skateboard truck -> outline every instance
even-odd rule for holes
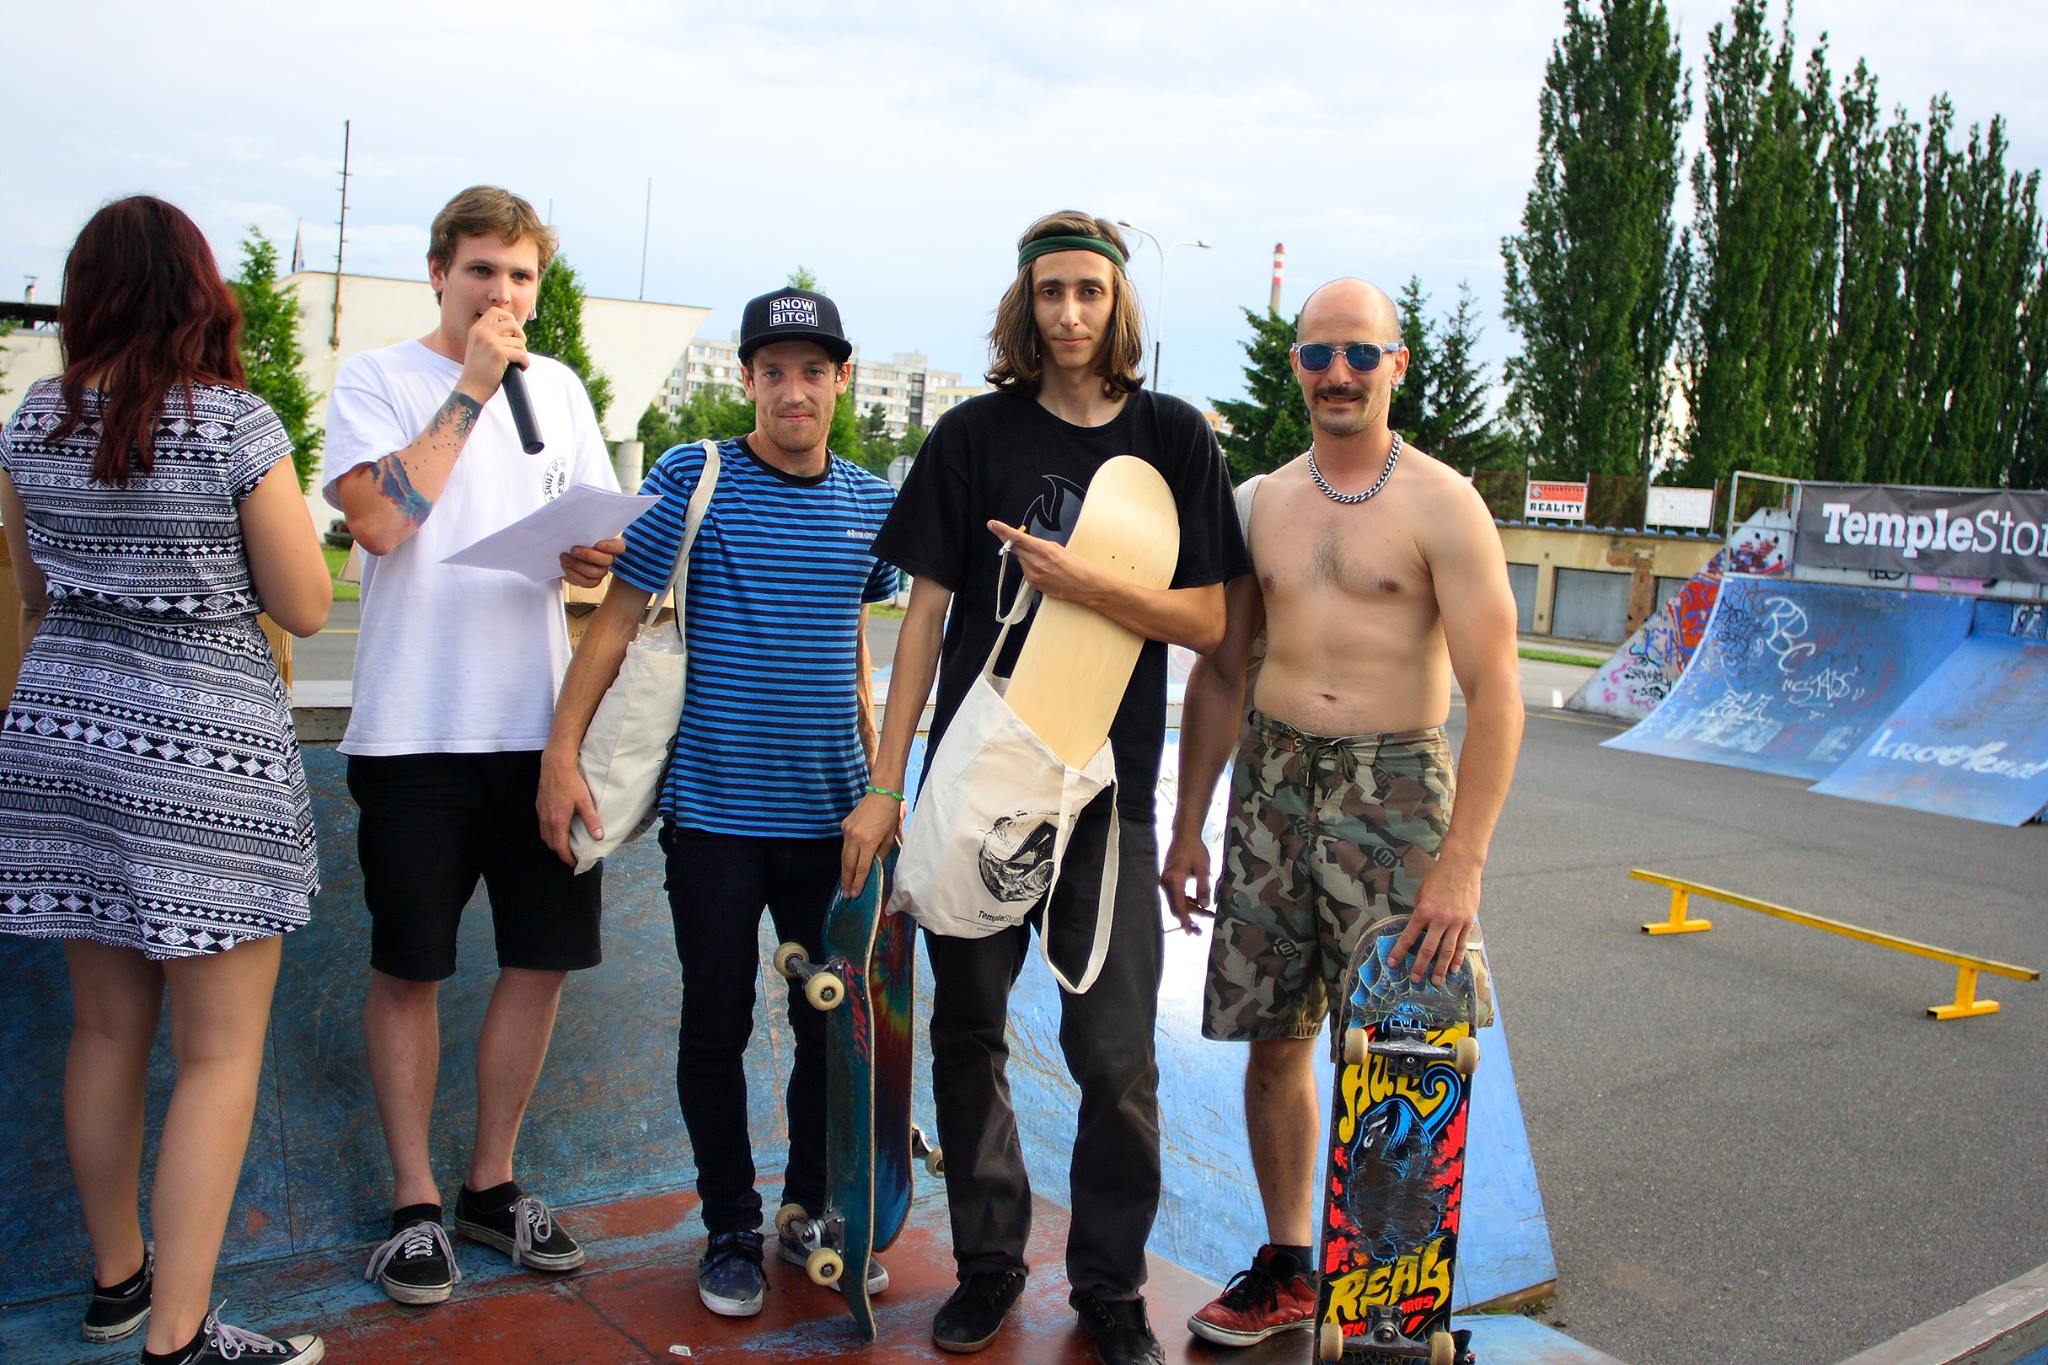
[[[828,1288],[837,1285],[844,1272],[844,1257],[838,1248],[844,1241],[844,1219],[835,1214],[813,1218],[802,1205],[784,1204],[777,1212],[775,1223],[778,1233],[797,1242],[806,1253],[805,1268],[808,1276],[816,1284]]]
[[[845,998],[846,990],[840,968],[844,965],[836,961],[813,963],[800,943],[784,942],[775,950],[772,961],[775,970],[790,981],[803,981],[803,992],[809,1004],[822,1011],[834,1010]]]
[[[1433,1332],[1427,1341],[1409,1337],[1401,1326],[1399,1308],[1392,1306],[1377,1306],[1366,1309],[1363,1332],[1346,1341],[1340,1323],[1325,1320],[1320,1330],[1318,1356],[1327,1363],[1347,1359],[1347,1346],[1359,1348],[1363,1359],[1399,1359],[1426,1360],[1432,1365],[1473,1365],[1475,1358],[1468,1348],[1469,1332]]]
[[[945,1164],[943,1148],[932,1144],[918,1125],[913,1122],[910,1134],[912,1158],[922,1161],[930,1174],[936,1177],[943,1177],[945,1173]]]
[[[1368,1042],[1367,1029],[1353,1026],[1345,1031],[1343,1052],[1345,1065],[1362,1065],[1368,1055],[1387,1058],[1393,1074],[1404,1077],[1418,1076],[1432,1063],[1447,1063],[1468,1079],[1476,1070],[1479,1059],[1479,1045],[1477,1039],[1468,1035],[1447,1046],[1429,1043],[1425,1029],[1393,1023],[1388,1025]]]

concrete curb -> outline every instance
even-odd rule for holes
[[[2043,1365],[2048,1362],[2048,1265],[2043,1265],[1960,1306],[1845,1361],[1841,1365]]]

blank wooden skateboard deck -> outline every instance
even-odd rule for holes
[[[1088,608],[1047,597],[1041,601],[1003,696],[1013,710],[1067,765],[1083,767],[1106,740],[1145,639]],[[1173,494],[1155,467],[1137,456],[1117,456],[1102,464],[1089,484],[1067,551],[1125,582],[1148,588],[1167,588],[1179,558],[1180,529]]]

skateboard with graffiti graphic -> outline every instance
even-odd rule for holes
[[[807,1002],[827,1014],[827,1208],[814,1212],[790,1203],[777,1212],[776,1228],[807,1248],[806,1272],[815,1284],[842,1289],[849,1313],[865,1338],[877,1335],[866,1284],[871,1257],[894,1243],[907,1218],[912,1192],[911,1159],[920,1156],[935,1175],[943,1171],[942,1155],[911,1122],[912,1037],[915,925],[906,915],[885,912],[896,860],[893,853],[876,860],[858,896],[836,895],[823,924],[823,961],[810,962],[801,944],[782,943],[773,957],[776,970],[802,984]]]
[[[1478,1065],[1477,994],[1469,960],[1447,975],[1443,986],[1408,980],[1412,962],[1390,960],[1408,917],[1398,916],[1375,923],[1354,952],[1345,978],[1320,1239],[1316,1358],[1326,1362],[1428,1361],[1432,1365],[1460,1365],[1471,1360],[1467,1334],[1449,1328],[1460,1226],[1470,1078]]]

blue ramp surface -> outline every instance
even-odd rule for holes
[[[1818,780],[1855,754],[1891,713],[1922,684],[1969,633],[1973,608],[1968,600],[1931,594],[1848,587],[1780,579],[1731,576],[1724,581],[1707,633],[1687,670],[1662,704],[1634,728],[1606,742],[1609,747]]]
[[[2048,643],[1988,635],[1972,635],[1872,735],[1847,762],[1814,788],[1816,792],[2011,826],[2023,825],[2048,804]]]

